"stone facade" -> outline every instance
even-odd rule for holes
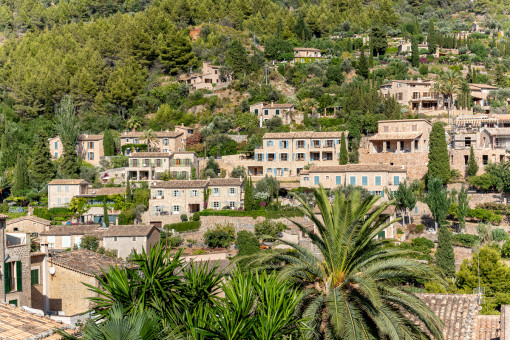
[[[103,236],[106,230],[98,225],[79,225],[75,226],[52,226],[49,230],[41,232],[39,235],[41,243],[49,244],[50,249],[55,249],[59,250],[72,249],[76,246],[79,247],[81,243],[81,239],[85,236],[95,236],[99,242],[99,246],[102,246]]]
[[[0,286],[2,290],[0,301],[11,304],[17,305],[18,307],[31,305],[30,252],[30,235],[22,233],[5,233],[6,223],[5,223],[7,216],[0,214],[0,246],[3,248],[0,254],[0,266],[1,270],[0,281]]]
[[[294,48],[294,60],[293,60],[295,64],[302,63],[307,63],[322,59],[324,58],[322,54],[321,50],[313,48]]]
[[[125,169],[129,179],[139,181],[150,181],[154,179],[160,179],[160,176],[165,172],[170,172],[176,178],[188,179],[192,177],[193,167],[195,170],[195,176],[198,172],[199,165],[198,156],[193,152],[177,152],[172,154],[161,152],[139,152],[129,155],[129,166]]]
[[[51,181],[48,185],[48,208],[61,207],[67,206],[67,205],[75,195],[76,196],[81,195],[86,193],[89,183],[84,180],[78,179],[56,179]]]
[[[250,106],[250,112],[257,116],[259,121],[259,127],[263,127],[266,121],[275,117],[280,117],[283,124],[288,125],[293,123],[298,124],[302,124],[302,115],[295,115],[294,104],[275,104],[273,101],[269,104],[261,102],[260,103],[254,104]]]
[[[220,70],[221,66],[216,66],[206,62],[204,62],[200,73],[192,73],[189,75],[181,75],[178,81],[189,86],[191,91],[203,89],[212,91],[212,90],[225,88],[229,85],[232,78],[232,74],[223,74]]]
[[[48,230],[50,226],[50,221],[34,216],[24,216],[14,219],[8,220],[6,224],[7,232],[18,232],[29,233],[35,236],[44,231]]]
[[[185,142],[187,134],[183,131],[179,130],[180,131],[159,131],[153,132],[154,138],[148,146],[148,151],[168,153],[180,152],[185,151]],[[148,144],[143,132],[130,131],[132,132],[123,132],[120,137],[121,142],[121,146],[128,145],[136,145],[126,149],[124,153],[127,155],[139,151],[136,147],[137,144]]]
[[[126,226],[122,225],[112,226],[103,234],[103,245],[105,249],[116,250],[118,257],[126,259],[135,251],[141,254],[144,249],[148,253],[152,247],[156,245],[160,240],[160,230],[153,226],[139,225]]]
[[[77,154],[85,161],[95,166],[99,166],[100,160],[104,158],[103,135],[96,135],[82,134],[78,137],[78,141],[76,147]],[[51,154],[53,159],[56,159],[61,157],[63,153],[63,146],[59,136],[54,137],[49,139],[49,145]]]
[[[400,120],[378,121],[378,133],[374,136],[364,139],[361,147],[359,151],[360,159],[360,164],[382,164],[400,166],[404,166],[407,171],[407,178],[411,181],[417,179],[421,179],[427,172],[429,141],[430,132],[432,128],[431,124],[427,120],[419,119],[412,119],[408,120]]]
[[[321,185],[328,189],[350,185],[357,186],[361,186],[373,194],[377,194],[384,198],[386,189],[392,192],[397,191],[399,183],[405,182],[407,177],[407,171],[399,166],[359,164],[350,164],[348,165],[326,166],[313,166],[308,170],[303,170],[300,174],[300,187],[317,188]]]
[[[409,80],[394,80],[389,83],[380,86],[380,90],[385,97],[393,97],[400,104],[409,107],[414,112],[418,112],[443,109],[443,104],[438,94],[433,92],[433,82],[429,80],[419,80],[415,81]]]

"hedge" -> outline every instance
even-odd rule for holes
[[[478,240],[478,236],[471,234],[454,234],[453,237],[453,243],[455,246],[459,246],[469,248],[473,247]]]
[[[176,231],[174,232],[179,232],[194,231],[199,229],[201,225],[201,221],[188,221],[190,222],[185,222],[175,223],[167,225],[164,226],[165,229],[171,231],[172,229]]]
[[[124,155],[127,148],[131,148],[133,152],[134,151],[138,150],[141,151],[147,151],[148,146],[146,145],[148,144],[126,144],[121,147],[122,151],[123,156]]]
[[[200,216],[218,216],[241,217],[251,217],[255,219],[260,216],[264,217],[266,216],[266,212],[262,210],[247,211],[239,210],[204,210],[199,212]]]

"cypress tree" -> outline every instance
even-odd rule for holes
[[[14,177],[13,193],[20,194],[24,191],[29,189],[29,178],[27,166],[24,157],[20,154],[18,154],[17,159],[15,178]]]
[[[341,137],[341,142],[339,159],[339,163],[340,165],[344,165],[348,163],[348,153],[346,143],[345,133],[343,131]]]
[[[431,19],[429,22],[428,35],[427,39],[428,45],[428,50],[429,54],[433,54],[436,52],[437,46],[437,38],[436,34],[433,20]]]
[[[126,186],[126,201],[127,203],[131,203],[132,199],[132,192],[129,177],[127,177]]]
[[[365,79],[367,79],[369,74],[369,68],[367,59],[364,52],[364,48],[362,48],[361,51],[357,66],[357,69],[356,73],[360,76],[361,76]]]
[[[251,179],[251,177],[247,178],[246,178],[245,182],[244,205],[244,210],[249,211],[253,210],[253,187]]]
[[[412,37],[411,54],[411,63],[413,67],[419,67],[419,52],[417,40],[415,36]]]
[[[436,257],[436,264],[443,272],[447,277],[453,277],[455,274],[455,258],[453,250],[452,242],[451,237],[451,232],[448,227],[441,226],[439,231],[438,240],[438,247],[435,255]]]
[[[437,178],[441,180],[443,184],[446,184],[450,178],[450,166],[448,153],[445,132],[442,122],[436,122],[433,126],[430,135],[430,145],[428,159],[429,157],[428,166],[428,178]]]
[[[30,170],[32,182],[36,185],[41,186],[47,183],[54,178],[55,174],[55,169],[54,165],[51,160],[51,156],[45,133],[41,131],[36,138],[35,145],[33,150],[31,163]]]
[[[471,177],[472,176],[476,176],[476,175],[478,171],[479,167],[477,163],[475,158],[473,146],[471,145],[469,157],[466,170],[467,176]]]
[[[104,131],[103,139],[103,143],[104,155],[107,156],[114,156],[115,154],[115,144],[113,136],[111,132],[112,131],[108,129]]]
[[[103,207],[104,211],[103,216],[103,221],[106,227],[109,227],[109,217],[108,213],[107,198],[105,195],[103,198]]]
[[[60,175],[66,178],[78,178],[79,168],[76,151],[73,145],[71,145],[68,143],[64,143],[63,147],[64,147],[63,155],[61,160],[60,167]]]

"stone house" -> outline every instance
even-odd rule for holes
[[[114,205],[115,203],[113,199],[115,195],[119,195],[125,198],[126,192],[126,187],[109,187],[95,188],[89,187],[85,193],[74,197],[85,198],[90,207],[80,218],[80,223],[87,223],[102,224],[104,221],[104,204],[103,200],[105,196],[108,210],[109,223],[116,223],[118,216],[121,212],[120,210],[115,210]]]
[[[128,167],[126,168],[126,172],[129,179],[139,181],[150,181],[154,179],[159,179],[164,172],[171,172],[174,178],[191,178],[194,168],[196,173],[198,173],[198,156],[193,152],[177,152],[172,154],[161,152],[138,152],[130,155]]]
[[[21,216],[21,217],[9,220],[7,220],[6,225],[6,232],[17,232],[28,233],[36,237],[42,232],[48,230],[50,227],[51,221],[35,216]]]
[[[490,110],[490,92],[493,91],[498,90],[498,87],[490,85],[484,84],[469,84],[470,92],[474,105],[480,106],[487,114]]]
[[[6,233],[6,219],[9,217],[5,215],[0,215],[0,244],[2,248],[0,255],[0,286],[4,292],[1,295],[0,301],[17,306],[31,306],[30,265],[30,235],[23,233]]]
[[[81,159],[95,166],[99,165],[100,160],[104,158],[103,135],[80,134],[78,138],[76,149],[77,154],[81,157]],[[63,145],[61,141],[59,135],[49,139],[50,152],[54,160],[62,156],[63,152]]]
[[[288,125],[292,123],[293,121],[297,124],[301,124],[303,119],[302,115],[299,116],[295,115],[295,111],[294,104],[276,104],[272,101],[271,104],[260,102],[261,103],[254,104],[250,106],[250,112],[254,114],[258,117],[259,121],[259,127],[263,127],[266,121],[275,117],[280,117],[282,121],[282,124]]]
[[[152,225],[115,225],[110,227],[103,233],[103,245],[105,249],[116,251],[118,257],[126,259],[128,257],[135,251],[140,254],[144,250],[148,253],[152,247],[158,244],[161,238],[159,229]]]
[[[191,91],[200,90],[207,90],[211,91],[217,89],[222,89],[228,86],[232,78],[231,74],[224,75],[220,70],[221,66],[212,65],[204,61],[200,73],[194,73],[181,75],[178,80],[181,83],[185,84],[189,86]]]
[[[323,59],[322,53],[321,50],[313,48],[294,48],[294,60],[293,60],[295,64],[300,63],[309,63],[318,60]]]
[[[93,236],[97,238],[100,246],[102,246],[103,238],[106,228],[103,228],[99,225],[56,225],[50,227],[48,230],[44,231],[39,234],[41,244],[43,243],[48,245],[51,250],[61,250],[72,249],[76,246],[79,247],[81,243],[81,239],[85,236]]]
[[[194,127],[184,126],[183,122],[181,125],[177,125],[174,127],[174,131],[178,133],[182,132],[185,134],[185,138],[187,138],[194,134],[195,130],[195,128]]]
[[[149,211],[151,220],[151,224],[160,225],[158,218],[165,216],[175,215],[177,219],[182,214],[190,215],[196,212],[209,208],[217,210],[225,208],[232,209],[239,209],[243,207],[244,201],[243,197],[244,183],[244,179],[240,178],[215,178],[217,179],[199,180],[179,180],[152,182],[150,186],[151,194],[149,201]]]
[[[277,133],[266,133],[263,137],[263,146],[254,149],[254,160],[246,162],[249,175],[254,176],[262,176],[267,175],[281,177],[297,177],[302,169],[308,165],[337,165],[339,162],[339,158],[342,133],[345,133],[346,141],[348,136],[348,131],[340,132],[318,132],[305,131],[301,132]]]
[[[433,91],[433,81],[429,80],[394,80],[389,83],[380,86],[380,91],[386,98],[393,97],[400,105],[407,106],[414,112],[419,112],[443,109],[444,107],[443,103],[439,95]]]
[[[398,45],[398,54],[410,54],[412,51],[412,42],[410,41],[403,41],[402,43]],[[425,49],[429,50],[428,49],[428,44],[427,42],[423,42],[425,43],[418,44],[418,50]]]
[[[42,281],[41,294],[37,295],[33,302],[33,306],[41,306],[44,313],[49,314],[58,315],[60,320],[69,324],[75,324],[78,320],[82,320],[88,317],[85,313],[92,307],[92,303],[88,298],[94,296],[83,283],[97,287],[99,283],[95,276],[96,274],[102,276],[102,270],[106,271],[111,267],[127,265],[123,261],[83,249],[64,252],[49,252],[47,245],[41,243],[41,256],[34,257],[32,265],[36,266],[41,269],[40,274],[40,280]]]
[[[385,198],[385,189],[393,192],[397,190],[400,183],[406,182],[407,176],[407,172],[404,167],[379,164],[350,164],[346,165],[326,166],[313,166],[308,170],[301,171],[300,176],[300,187],[317,188],[321,185],[325,188],[332,189],[341,186],[346,186],[350,185],[363,187],[371,193]]]
[[[407,171],[407,176],[409,180],[421,179],[426,174],[427,170],[429,143],[429,137],[432,126],[427,120],[421,119],[411,119],[407,120],[387,120],[378,122],[378,131],[376,135],[367,138],[362,147],[359,151],[360,155],[360,164],[384,164],[389,165],[404,166]]]
[[[147,145],[147,151],[154,152],[168,153],[185,151],[185,145],[186,133],[182,131],[165,131],[153,131],[154,137],[149,146],[143,132],[132,131],[130,132],[123,132],[120,137],[121,145],[124,154],[128,156],[132,153],[142,151],[137,145]]]
[[[82,179],[55,179],[48,183],[48,209],[56,207],[62,207],[66,206],[70,202],[73,197],[87,193],[89,183]]]

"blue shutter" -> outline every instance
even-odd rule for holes
[[[304,142],[304,147],[306,150],[306,140],[302,142]]]
[[[262,161],[266,160],[265,159],[265,156],[264,158],[265,154],[262,154]]]
[[[315,185],[319,185],[320,179],[319,181],[319,176],[314,176],[314,183]]]
[[[303,156],[303,161],[306,161],[306,153],[304,153]]]
[[[384,197],[384,191],[381,191],[381,197],[385,198]]]
[[[362,184],[363,186],[367,186],[368,184],[368,177],[366,176],[362,176]]]
[[[336,185],[341,185],[341,176],[336,176]]]
[[[296,141],[296,148],[298,148],[298,141]]]
[[[279,161],[281,161],[281,153],[278,154],[279,158]]]
[[[381,178],[380,176],[376,176],[375,179],[375,184],[376,186],[380,186],[381,184]]]
[[[399,176],[394,176],[394,183],[392,184],[396,185],[399,185]]]
[[[279,147],[281,150],[282,146],[282,141],[279,141]]]
[[[259,160],[258,159],[256,152],[254,155],[255,161]]]

